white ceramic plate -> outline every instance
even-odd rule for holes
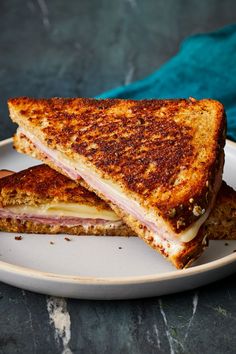
[[[50,295],[89,299],[122,299],[135,298],[159,295],[192,289],[224,277],[236,271],[236,245],[236,241],[230,241],[227,246],[224,241],[211,241],[209,247],[193,267],[185,270],[176,270],[160,255],[145,245],[140,239],[133,237],[129,238],[121,237],[70,237],[72,241],[68,242],[64,239],[65,235],[24,235],[21,241],[15,240],[16,233],[2,233],[0,235],[0,280],[6,283],[29,290]],[[28,157],[17,153],[12,149],[12,141],[8,139],[0,143],[0,169],[8,169],[17,171],[39,163],[39,162]],[[228,141],[226,145],[226,160],[224,178],[230,185],[236,188],[236,144]],[[54,241],[53,246],[49,241]]]

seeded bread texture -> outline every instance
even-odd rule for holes
[[[35,166],[9,176],[0,179],[0,205],[6,206],[21,205],[25,204],[35,206],[42,203],[59,202],[63,202],[78,203],[83,205],[94,206],[99,210],[110,210],[110,207],[94,193],[90,192],[79,184],[52,169],[46,164]]]
[[[209,239],[221,239],[236,240],[236,192],[233,188],[229,186],[223,181],[219,193],[218,193],[215,205],[211,213],[204,226],[204,231]]]
[[[39,222],[32,221],[15,218],[0,218],[0,231],[22,233],[48,234],[67,234],[79,236],[132,236],[133,232],[124,224],[120,224],[115,226],[105,227],[102,225],[91,225],[85,228],[83,225],[73,226],[54,225],[48,224],[43,224]]]

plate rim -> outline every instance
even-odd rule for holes
[[[132,284],[155,283],[159,281],[168,281],[174,279],[179,279],[207,272],[221,268],[235,262],[236,260],[236,252],[235,252],[216,260],[190,268],[157,274],[139,276],[119,277],[91,277],[72,275],[66,275],[55,273],[45,272],[30,268],[16,265],[4,261],[0,261],[0,271],[4,271],[10,273],[19,274],[28,277],[47,281],[52,280],[65,283],[96,285],[125,285]],[[13,137],[0,141],[0,148],[13,142]],[[226,138],[226,144],[236,149],[236,143]]]

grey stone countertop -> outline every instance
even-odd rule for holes
[[[25,95],[39,97],[62,96],[93,96],[107,89],[141,78],[155,70],[169,58],[177,52],[180,41],[186,36],[198,32],[208,31],[236,21],[236,2],[232,0],[219,1],[179,0],[147,0],[109,0],[70,1],[56,0],[0,0],[0,140],[10,137],[14,133],[15,127],[8,118],[6,102],[9,97]],[[156,298],[124,301],[90,301],[55,298],[32,293],[0,283],[0,353],[54,353],[108,353],[148,354],[153,353],[203,353],[236,353],[236,277],[233,275],[225,279],[193,291]]]

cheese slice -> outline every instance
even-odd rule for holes
[[[7,207],[7,210],[14,213],[19,215],[22,214],[27,214],[40,216],[71,217],[75,217],[87,219],[100,219],[110,221],[118,221],[119,219],[117,215],[111,210],[99,210],[94,206],[84,205],[76,203],[70,203],[59,202],[55,203],[42,204],[37,206],[22,205]]]

